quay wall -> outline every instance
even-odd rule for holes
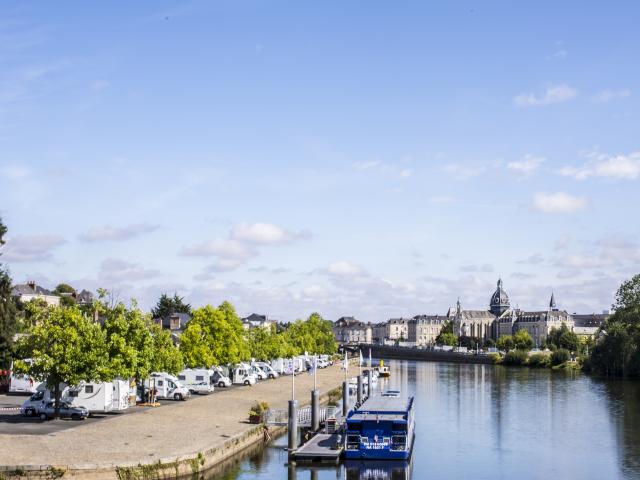
[[[258,401],[267,401],[272,409],[285,409],[291,394],[291,376],[286,376],[259,383],[254,386],[229,389],[218,389],[211,395],[193,398],[185,402],[173,402],[158,408],[117,415],[96,422],[82,422],[50,435],[13,435],[0,433],[0,479],[27,478],[80,478],[92,480],[126,480],[192,477],[235,457],[251,446],[264,442],[263,425],[248,424],[248,410]],[[326,402],[328,392],[341,385],[345,375],[339,364],[318,371],[317,381],[322,400]],[[313,387],[313,376],[305,373],[295,377],[296,398],[301,406],[310,404],[310,392]],[[271,427],[268,432],[273,436],[285,431],[285,427]],[[353,368],[348,375],[355,376],[357,369]]]
[[[429,350],[409,347],[389,346],[361,344],[360,346],[363,352],[363,356],[370,348],[373,356],[377,358],[387,359],[400,359],[439,362],[478,364],[493,364],[491,358],[487,355],[464,354],[464,353]]]

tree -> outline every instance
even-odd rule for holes
[[[7,271],[0,266],[0,351],[2,351],[2,365],[6,368],[10,361],[6,354],[10,354],[13,343],[13,337],[17,330],[17,308],[12,293],[12,282]],[[4,237],[7,230],[0,217],[0,247],[5,244]]]
[[[285,343],[290,347],[289,355],[296,355],[306,352],[310,354],[334,354],[337,350],[337,343],[333,334],[332,325],[330,321],[326,321],[317,313],[312,313],[306,321],[298,320],[289,324],[284,334]]]
[[[174,296],[170,298],[167,294],[162,294],[158,302],[151,312],[153,318],[164,318],[175,313],[184,313],[191,314],[191,305],[184,303],[184,299],[174,292]]]
[[[573,351],[577,350],[580,342],[578,336],[568,328],[563,322],[560,328],[552,328],[547,337],[547,347],[553,345],[556,349],[561,348]]]
[[[108,367],[108,359],[105,336],[100,326],[90,320],[76,307],[47,307],[37,324],[30,328],[27,336],[21,338],[17,343],[17,350],[21,358],[30,359],[29,363],[23,360],[15,360],[14,371],[27,374],[40,381],[46,382],[47,388],[54,390],[55,406],[55,417],[59,416],[61,384],[76,385],[83,381],[108,381],[113,379]]]
[[[617,291],[613,306],[615,313],[607,319],[600,336],[592,350],[590,364],[594,372],[609,376],[636,377],[640,376],[640,273],[622,284]]]
[[[161,371],[173,374],[177,374],[183,369],[184,365],[181,352],[173,343],[170,332],[162,328],[160,325],[151,323],[150,332],[152,340],[152,355],[151,364],[154,371]]]
[[[514,341],[512,336],[510,335],[501,335],[498,339],[496,343],[497,348],[502,351],[508,352],[512,349],[514,348]]]
[[[532,349],[534,345],[533,339],[527,330],[523,329],[519,329],[513,336],[513,346],[519,350],[528,351]]]
[[[452,333],[447,332],[443,333],[441,332],[436,339],[436,343],[440,345],[452,346],[456,346],[458,342],[458,337]]]
[[[76,304],[76,301],[73,295],[75,294],[75,290],[72,286],[62,283],[57,285],[53,291],[53,293],[61,297],[60,302],[61,306],[71,306]]]
[[[187,365],[191,367],[197,367],[235,363],[250,358],[250,353],[244,335],[244,328],[231,303],[225,302],[217,308],[209,305],[194,310],[192,318],[188,321],[180,339],[180,350]]]

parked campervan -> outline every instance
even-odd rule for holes
[[[189,390],[173,375],[163,372],[154,372],[145,383],[145,386],[152,390],[153,397],[159,399],[163,399],[186,400],[190,395]]]
[[[256,375],[252,374],[248,365],[244,364],[237,364],[233,371],[233,384],[239,384],[248,386],[256,384]]]
[[[111,382],[82,382],[78,385],[67,388],[63,394],[62,399],[71,406],[84,407],[91,413],[97,413],[117,411],[122,411],[128,408],[129,404],[128,399],[129,389],[128,382],[124,380],[114,380]]]
[[[254,362],[254,364],[258,366],[267,376],[270,379],[274,379],[278,377],[279,373],[269,364],[265,362]]]
[[[213,372],[211,376],[211,383],[219,387],[231,387],[232,383],[228,376],[222,372],[220,368],[213,367]]]
[[[37,392],[38,386],[42,383],[35,380],[30,376],[21,374],[17,374],[13,372],[13,362],[11,365],[11,371],[9,387],[9,393],[23,393],[32,394]],[[31,359],[25,359],[24,362],[30,364],[28,363],[33,363]]]
[[[255,363],[252,363],[249,367],[249,372],[255,376],[257,380],[266,380],[268,377],[266,372],[259,366]]]
[[[214,371],[210,369],[185,369],[179,373],[177,378],[182,382],[184,386],[188,388],[191,393],[206,394],[214,392],[214,385],[212,382],[212,378]]]
[[[45,404],[53,400],[51,392],[42,385],[41,385],[37,392],[33,393],[22,405],[20,411],[21,414],[28,417],[33,417],[38,416]]]

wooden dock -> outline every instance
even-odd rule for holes
[[[338,463],[343,451],[342,437],[339,433],[323,434],[321,433],[316,435],[293,453],[295,461],[301,463],[330,463],[334,464]]]

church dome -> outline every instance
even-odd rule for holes
[[[500,278],[497,283],[497,288],[491,297],[490,306],[491,311],[496,315],[500,315],[510,307],[510,303],[509,298],[507,294],[503,288],[503,283]]]

